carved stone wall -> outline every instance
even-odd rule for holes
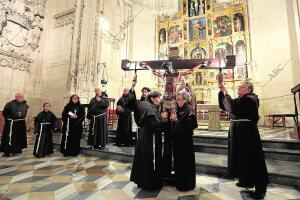
[[[12,1],[6,0],[0,2],[0,67],[6,67],[23,71],[30,72],[30,64],[34,62],[35,56],[35,52],[38,52],[39,43],[41,35],[43,28],[44,12],[45,10],[46,0],[38,0],[34,1],[26,0],[10,0]]]

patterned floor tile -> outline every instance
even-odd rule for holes
[[[32,176],[27,178],[14,182],[17,183],[31,183],[39,181],[43,179],[48,178],[47,176]]]
[[[31,190],[34,192],[54,192],[59,189],[69,184],[70,183],[53,183],[40,187],[35,187]]]
[[[179,200],[198,200],[199,199],[199,195],[188,195],[186,196],[180,196],[176,199]]]
[[[128,181],[122,181],[118,182],[113,182],[109,184],[103,188],[101,189],[104,190],[119,189],[121,189],[125,187],[128,183],[131,183]]]
[[[53,176],[51,177],[50,178],[52,183],[67,183],[72,182],[72,177],[68,176]]]
[[[30,170],[15,170],[13,171],[12,171],[0,174],[2,176],[16,176],[27,172]]]
[[[78,180],[80,182],[93,182],[99,179],[100,178],[102,177],[100,176],[87,176],[85,177],[84,177]]]
[[[77,191],[92,191],[96,190],[98,186],[97,185],[95,182],[77,182],[73,183],[75,184],[75,189],[76,187]]]
[[[123,200],[127,200],[131,199],[128,195],[127,193],[122,190],[118,189],[113,189],[115,190],[108,190],[102,191],[103,195],[104,195],[105,199],[114,199]]]
[[[203,174],[198,175],[196,180],[197,186],[194,190],[185,192],[177,191],[175,187],[166,186],[161,191],[147,191],[139,189],[135,184],[129,181],[131,167],[131,163],[127,163],[114,161],[91,156],[80,155],[76,157],[64,157],[56,150],[53,155],[40,159],[35,158],[32,154],[33,145],[29,145],[22,155],[16,157],[4,158],[0,157],[0,194],[14,200],[36,199],[39,200],[55,199],[60,200],[70,199],[105,200],[116,200],[131,199],[154,200],[158,199],[169,200],[191,200],[195,199],[206,200],[250,200],[249,195],[235,185],[235,181],[220,178]],[[300,192],[290,187],[275,185],[269,185],[265,200],[275,200],[300,199]]]
[[[1,184],[5,184],[10,183],[13,177],[11,176],[0,176],[0,182]]]
[[[9,185],[7,190],[12,193],[27,192],[31,192],[32,186],[32,184],[30,183],[14,183],[16,184],[11,184]]]
[[[89,191],[83,191],[81,192],[77,192],[65,198],[65,200],[85,200],[92,196],[92,195],[96,193],[96,191],[93,192]]]
[[[33,175],[36,176],[52,176],[52,174],[53,174],[51,170],[33,170]]]
[[[55,195],[54,192],[33,192],[29,194],[29,196],[28,200],[53,200],[55,199]]]

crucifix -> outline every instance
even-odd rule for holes
[[[192,73],[194,69],[219,69],[220,72],[217,78],[219,82],[223,82],[222,69],[232,69],[235,65],[235,56],[226,56],[225,58],[203,59],[186,59],[178,60],[178,50],[177,48],[175,55],[172,60],[169,55],[169,60],[138,61],[122,60],[121,68],[126,71],[134,70],[135,72],[133,83],[133,88],[136,83],[137,75],[137,70],[152,70],[152,73],[165,81],[165,87],[163,95],[162,106],[162,115],[166,124],[166,128],[164,130],[164,154],[163,158],[165,166],[163,170],[163,176],[167,178],[171,177],[172,165],[172,150],[173,152],[172,134],[174,131],[175,123],[172,116],[176,116],[176,109],[177,105],[176,100],[176,86],[180,80],[180,78],[188,75]],[[192,105],[194,111],[190,111],[191,114],[196,111],[196,102],[195,105]],[[183,88],[186,90],[191,90],[191,86]],[[157,70],[164,70],[161,72]],[[180,72],[177,70],[182,70]],[[170,50],[169,53],[170,56]]]
[[[176,106],[176,100],[175,102],[176,92],[176,86],[180,80],[181,77],[191,74],[195,69],[219,69],[219,73],[217,77],[219,83],[222,83],[223,81],[222,69],[233,69],[235,65],[235,55],[229,55],[224,58],[200,59],[183,59],[181,60],[173,57],[173,59],[165,60],[141,61],[136,61],[122,60],[121,67],[124,71],[129,71],[134,69],[137,75],[137,70],[152,70],[153,74],[159,77],[165,81],[165,87],[163,95],[163,110],[168,109],[174,110]],[[165,70],[162,73],[156,70]],[[180,72],[177,70],[186,70]],[[134,78],[136,79],[136,74]]]

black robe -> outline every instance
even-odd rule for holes
[[[105,145],[107,142],[107,109],[109,105],[109,103],[105,96],[104,99],[102,94],[100,101],[96,101],[95,97],[91,99],[88,109],[87,118],[90,119],[90,125],[88,139],[87,144],[92,146],[97,149],[105,147]]]
[[[139,100],[136,98],[136,94],[134,90],[129,90],[128,103],[128,109],[132,110],[134,114],[134,119],[137,126],[136,135],[134,135],[135,140],[136,142],[139,134],[140,128],[139,128],[140,126],[141,114],[139,109],[137,108],[139,107],[141,102],[147,101],[148,100],[143,97],[142,96]]]
[[[6,154],[7,154],[14,153],[12,154],[22,153],[22,149],[27,148],[26,124],[25,120],[27,112],[29,107],[26,103],[26,101],[18,102],[15,100],[11,100],[13,101],[8,102],[5,106],[2,113],[5,119],[5,122],[1,140],[1,146],[0,150]]]
[[[192,109],[191,105],[186,103],[183,107],[177,107],[176,113],[177,115],[177,121],[175,122],[174,139],[174,160],[175,172],[176,188],[181,191],[185,191],[194,189],[196,184],[195,158],[194,148],[193,143],[193,130],[198,127],[197,121],[195,115],[189,113]]]
[[[34,155],[39,158],[44,157],[53,153],[53,147],[52,130],[54,130],[55,125],[56,117],[52,112],[48,111],[49,112],[42,111],[35,117],[34,122],[35,126],[36,138],[33,151],[33,155]]]
[[[129,107],[128,102],[129,104],[129,95],[124,95],[118,100],[117,104],[117,108],[116,112],[118,116],[118,124],[116,134],[116,143],[118,146],[123,145],[132,145],[133,143],[133,141],[132,136],[133,138],[132,129],[132,118],[131,114],[132,112]]]
[[[162,140],[161,135],[162,119],[160,113],[155,105],[151,104],[147,101],[141,101],[138,106],[139,113],[141,113],[140,128],[139,136],[136,144],[135,151],[130,180],[136,183],[138,187],[148,190],[158,189],[162,187],[163,183],[162,170]]]
[[[128,109],[132,110],[134,113],[134,118],[135,122],[139,128],[140,124],[138,123],[140,123],[141,115],[140,110],[138,108],[139,104],[144,101],[146,101],[146,99],[142,97],[141,96],[140,100],[137,100],[135,91],[133,90],[129,90],[128,99],[128,103],[127,105]]]
[[[172,169],[174,145],[174,122],[170,121],[170,117],[171,113],[170,110],[171,109],[167,110],[168,114],[168,118],[164,121],[163,126],[163,136],[164,140],[163,153],[163,173],[165,181],[169,184],[173,185],[174,183],[174,177],[172,174]]]
[[[82,125],[85,115],[85,111],[83,106],[79,103],[74,104],[73,102],[66,104],[62,113],[62,118],[63,122],[62,133],[61,143],[60,150],[64,155],[65,156],[76,156],[79,154],[80,150],[80,141],[83,131],[83,125]],[[78,118],[70,118],[69,112],[76,113],[77,117]]]
[[[269,183],[267,170],[259,132],[257,127],[257,123],[259,119],[258,111],[259,103],[258,97],[254,94],[250,93],[235,99],[233,99],[228,95],[224,95],[220,91],[219,96],[220,109],[221,108],[231,113],[231,120],[228,138],[228,176],[232,178],[239,178],[239,183],[243,186],[251,187],[255,186],[259,190],[265,191],[268,183]]]

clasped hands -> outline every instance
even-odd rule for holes
[[[170,120],[173,121],[177,121],[178,119],[177,120],[177,116],[176,112],[172,113],[170,116]],[[161,115],[164,121],[166,121],[168,117],[168,113],[167,112],[163,112],[162,114],[161,112]]]

